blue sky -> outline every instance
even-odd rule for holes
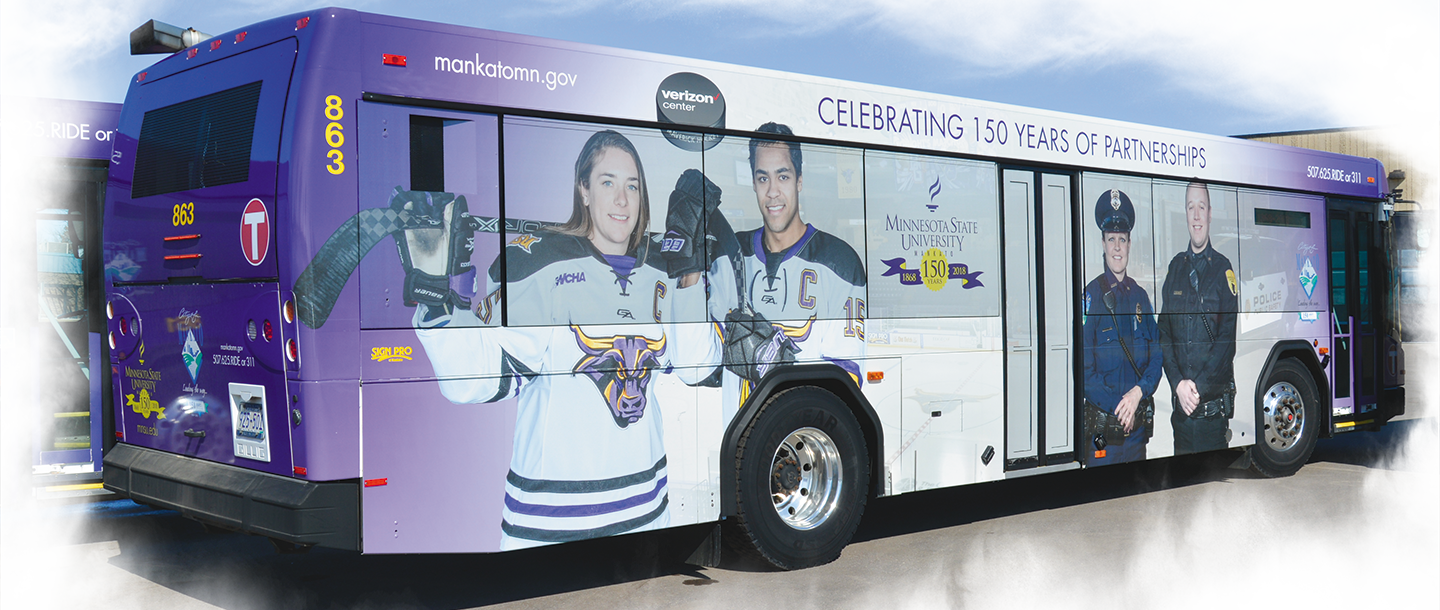
[[[1179,9],[1155,7],[1161,3],[1108,0],[1014,0],[1004,3],[878,0],[733,0],[468,2],[433,0],[386,2],[358,0],[350,8],[568,40],[838,78],[1224,135],[1349,126],[1436,123],[1440,99],[1440,13],[1434,0],[1377,0],[1369,2],[1269,2],[1214,0]],[[127,78],[160,57],[128,55],[128,32],[151,18],[216,34],[263,19],[322,5],[272,0],[235,1],[223,5],[169,0],[24,2],[3,0],[5,94],[17,94],[17,81],[35,84],[23,93],[49,97],[121,102]]]

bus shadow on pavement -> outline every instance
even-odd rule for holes
[[[1330,462],[1376,469],[1424,473],[1428,475],[1440,475],[1440,446],[1436,446],[1436,439],[1440,439],[1440,420],[1435,417],[1417,417],[1388,423],[1378,432],[1351,432],[1328,439],[1321,439],[1309,463]]]
[[[1039,511],[1075,506],[1140,494],[1233,478],[1242,472],[1229,467],[1239,453],[1227,451],[1160,459],[1088,469],[1080,469],[972,485],[923,491],[873,500],[854,540],[858,542],[927,531]]]
[[[701,569],[683,562],[708,531],[709,526],[693,526],[496,554],[412,555],[370,555],[320,548],[301,554],[279,555],[265,538],[230,532],[213,532],[170,511],[154,510],[123,502],[133,508],[109,511],[117,518],[94,519],[83,535],[84,541],[117,540],[121,551],[109,564],[185,596],[223,608],[283,607],[290,608],[366,607],[452,609],[531,599],[673,575],[691,576],[687,583],[705,584],[725,580],[725,572],[760,572],[769,568],[727,551],[719,569]],[[1210,455],[1115,466],[1090,473],[1068,472],[969,487],[921,492],[871,501],[854,542],[962,525],[978,521],[1222,479],[1238,471],[1225,469],[1231,458]]]

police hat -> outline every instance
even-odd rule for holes
[[[1112,189],[1103,193],[1096,203],[1095,214],[1097,226],[1104,232],[1130,232],[1134,224],[1135,210],[1128,196],[1117,189]]]

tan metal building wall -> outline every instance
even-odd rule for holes
[[[1385,171],[1404,170],[1405,180],[1397,186],[1402,189],[1401,198],[1420,202],[1424,209],[1434,210],[1440,201],[1440,121],[1334,129],[1316,129],[1312,131],[1289,131],[1270,134],[1236,135],[1237,137],[1334,153],[1376,158],[1385,164]],[[1397,206],[1397,210],[1411,210],[1412,206]]]

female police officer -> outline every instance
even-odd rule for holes
[[[1162,374],[1162,358],[1152,305],[1147,293],[1127,274],[1131,231],[1135,221],[1135,210],[1128,196],[1116,188],[1103,193],[1097,202],[1095,212],[1096,222],[1101,230],[1105,269],[1084,288],[1084,385],[1086,436],[1082,452],[1091,466],[1145,459],[1145,447],[1153,427],[1153,395]]]

